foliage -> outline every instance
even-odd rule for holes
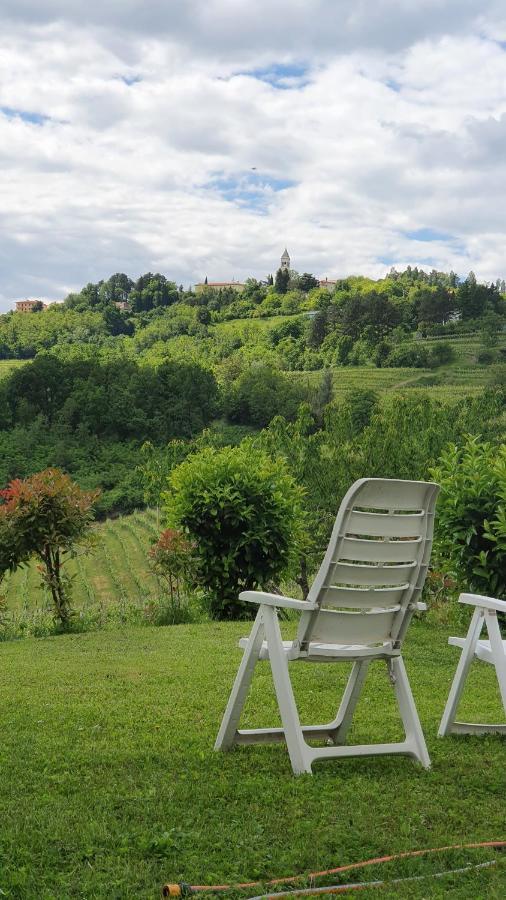
[[[98,492],[84,492],[67,475],[56,469],[47,469],[23,481],[19,479],[13,481],[0,494],[2,501],[0,507],[0,539],[5,542],[0,548],[1,563],[9,562],[9,569],[15,568],[34,555],[39,559],[43,583],[49,588],[53,600],[55,617],[65,630],[69,627],[72,615],[70,584],[63,568],[68,557],[75,555],[78,547],[84,547],[87,542],[89,529],[93,516],[92,508]]]
[[[184,529],[196,543],[201,563],[197,575],[198,581],[208,592],[210,613],[215,618],[246,618],[256,612],[253,607],[238,600],[238,593],[245,588],[264,587],[288,570],[294,559],[301,523],[301,493],[284,466],[273,462],[263,453],[246,442],[240,447],[217,450],[208,448],[189,457],[170,474],[170,490],[164,494],[168,524]]]
[[[303,398],[304,392],[301,386],[295,384],[284,375],[269,365],[258,363],[247,367],[231,385],[225,398],[225,407],[228,419],[232,422],[240,424],[252,424],[258,427],[265,427],[275,415],[282,414],[288,418],[295,417],[298,406]]]
[[[13,425],[30,421],[40,414],[50,427],[57,423],[68,426],[72,429],[83,428],[96,435],[119,440],[138,439],[164,441],[176,437],[189,437],[208,423],[215,413],[218,395],[216,381],[211,372],[194,363],[167,361],[156,367],[140,366],[132,360],[113,361],[101,363],[96,360],[64,361],[45,355],[9,374],[2,385]]]
[[[166,485],[168,476],[174,467],[184,460],[189,451],[188,443],[178,440],[173,440],[163,448],[155,447],[149,440],[140,447],[143,460],[142,465],[137,467],[144,487],[144,498],[146,505],[156,508],[158,524],[160,496]]]
[[[290,280],[290,271],[287,269],[283,269],[279,268],[276,273],[274,285],[275,292],[278,294],[286,294]]]
[[[164,618],[164,624],[179,624],[190,620],[190,612],[188,606],[188,595],[195,578],[195,573],[197,562],[195,554],[196,546],[194,542],[189,540],[184,534],[175,529],[165,529],[149,550],[149,557],[152,568],[162,583],[167,603],[167,607]]]
[[[379,397],[377,393],[369,389],[355,389],[350,391],[346,400],[346,406],[348,407],[352,432],[354,436],[362,432],[365,427],[369,425],[374,414],[378,412],[379,406]]]
[[[506,444],[499,445],[481,441],[474,437],[469,437],[462,446],[452,444],[443,453],[438,463],[431,471],[432,477],[441,484],[441,489],[437,519],[437,547],[441,566],[452,572],[457,572],[461,582],[469,590],[506,599]]]

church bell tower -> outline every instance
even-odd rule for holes
[[[286,247],[281,257],[280,263],[280,267],[282,271],[285,270],[290,270],[290,258],[287,250]]]

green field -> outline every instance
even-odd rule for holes
[[[97,524],[94,529],[95,545],[90,553],[68,561],[68,571],[74,578],[73,590],[74,606],[78,612],[88,614],[98,614],[112,604],[128,604],[142,610],[159,595],[158,582],[149,569],[147,555],[150,545],[157,533],[155,512],[148,510]],[[48,595],[40,587],[40,578],[35,561],[27,567],[7,576],[2,585],[2,593],[6,597],[8,608],[17,612],[37,611],[42,612],[50,607]]]
[[[25,360],[0,360],[0,379],[8,374],[15,368],[17,368],[25,364]]]
[[[0,644],[0,691],[2,714],[0,756],[0,896],[22,900],[155,900],[166,880],[206,884],[262,879],[323,869],[378,856],[415,849],[506,838],[504,802],[506,784],[504,744],[499,736],[436,739],[436,732],[457,659],[457,650],[448,647],[446,629],[415,622],[407,641],[406,662],[432,759],[432,770],[424,771],[406,757],[332,761],[315,765],[314,776],[293,777],[284,746],[241,747],[228,754],[214,754],[213,743],[240,657],[235,642],[248,628],[243,622],[160,628],[131,628]],[[506,892],[505,854],[483,851],[451,852],[375,866],[340,876],[347,882],[420,875],[495,860],[494,867],[364,892],[366,898],[503,898]],[[373,666],[349,741],[398,740],[400,731],[384,666]],[[293,666],[295,687],[303,721],[331,718],[345,681],[347,666]],[[491,721],[500,714],[491,668],[477,663],[464,713]],[[245,713],[245,725],[266,725],[277,720],[268,665],[261,663]],[[224,897],[251,897],[262,892],[259,887]]]

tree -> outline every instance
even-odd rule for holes
[[[290,273],[288,269],[281,269],[281,268],[277,270],[274,285],[276,294],[284,294],[287,292],[290,280]]]
[[[314,348],[320,347],[326,335],[326,316],[324,312],[320,310],[311,318],[308,332],[307,343],[309,347]]]
[[[306,272],[299,276],[297,285],[299,289],[305,293],[307,293],[311,290],[319,287],[319,281],[311,274]]]
[[[288,419],[295,418],[298,406],[303,398],[303,390],[299,384],[289,380],[286,376],[269,365],[256,364],[247,368],[231,386],[225,401],[225,405],[227,416],[231,422],[262,427],[266,426],[275,415],[283,414]]]
[[[75,556],[78,547],[84,547],[89,541],[89,530],[93,516],[93,505],[98,496],[99,491],[85,492],[65,474],[57,469],[48,469],[23,480],[17,479],[11,482],[6,489],[0,492],[0,542],[0,560],[12,560],[8,565],[12,568],[24,563],[29,557],[34,556],[40,560],[43,583],[48,587],[52,597],[55,618],[65,631],[70,627],[72,615],[70,587],[71,583],[63,569],[68,558]]]
[[[256,611],[250,605],[242,603],[237,596],[245,588],[267,587],[270,582],[287,572],[294,560],[301,523],[301,492],[281,462],[270,460],[265,453],[246,443],[240,447],[218,449],[208,448],[189,457],[170,474],[170,491],[163,495],[166,507],[168,525],[183,528],[195,543],[201,563],[196,576],[198,583],[207,590],[210,614],[217,619],[248,618]]]
[[[113,336],[124,334],[132,335],[134,330],[133,324],[124,317],[118,308],[113,305],[108,305],[104,311],[104,320],[106,327],[108,333]]]
[[[211,314],[207,307],[203,306],[198,308],[196,312],[196,318],[199,323],[205,326],[211,325]]]
[[[357,388],[349,391],[346,400],[346,405],[349,411],[351,425],[353,436],[360,434],[366,426],[370,424],[372,417],[379,409],[379,396],[374,390]]]

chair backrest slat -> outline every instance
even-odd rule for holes
[[[342,538],[340,545],[340,559],[345,560],[367,562],[388,562],[392,563],[413,562],[417,560],[422,538],[418,537],[413,540],[406,539],[402,540],[364,539],[347,536]],[[338,562],[334,558],[333,563]]]
[[[387,512],[372,512],[359,510],[351,512],[346,523],[346,534],[361,536],[373,536],[403,538],[411,538],[421,536],[424,523],[424,513],[391,515]]]
[[[398,645],[402,641],[413,612],[413,605],[422,590],[431,553],[435,503],[439,489],[437,484],[387,479],[361,479],[352,486],[342,501],[324,559],[311,588],[308,599],[318,608],[302,614],[297,639],[305,648],[313,641],[344,644],[376,644],[390,641]]]
[[[340,561],[331,567],[327,581],[331,585],[366,585],[387,586],[403,584],[409,581],[412,569],[416,566],[416,562],[389,565],[383,564],[374,565],[361,563],[351,563],[347,561]]]
[[[323,589],[321,595],[322,599],[321,608],[358,609],[369,609],[389,607],[399,607],[402,601],[404,590],[404,585],[394,588],[359,588],[332,586]]]
[[[370,612],[366,614],[349,613],[345,612],[338,613],[328,610],[324,610],[318,615],[311,637],[311,642],[316,642],[344,644],[364,644],[364,634],[367,634],[369,644],[375,644],[383,641],[385,633],[389,634],[396,612],[392,611]]]

